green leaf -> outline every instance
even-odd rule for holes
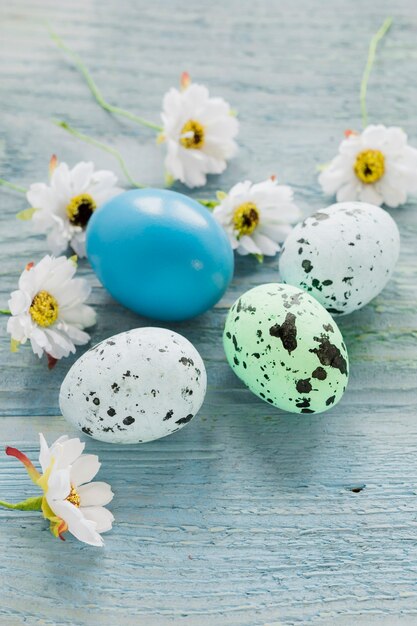
[[[207,200],[199,199],[198,202],[210,210],[214,208],[218,205],[218,202],[213,200]]]
[[[24,221],[28,221],[33,218],[34,213],[39,209],[35,208],[29,208],[19,212],[16,216],[18,220]]]
[[[264,260],[264,255],[260,254],[253,254],[253,256],[257,259],[260,264],[262,264]]]
[[[42,504],[43,496],[38,496],[36,497],[32,497],[18,503],[14,504],[3,501],[0,500],[0,506],[6,508],[15,510],[36,511],[42,511]]]

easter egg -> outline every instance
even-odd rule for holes
[[[301,288],[309,292],[333,315],[344,315],[361,308],[379,294],[389,280],[399,256],[400,240],[398,229],[395,222],[385,210],[367,203],[353,202],[343,202],[320,210],[297,225],[286,239],[280,256],[279,267],[281,278],[284,282]]]
[[[295,287],[283,284],[272,283],[258,286],[244,293],[231,307],[226,320],[223,338],[225,353],[231,368],[253,393],[272,405],[291,413],[318,413],[328,410],[340,400],[347,385],[349,368],[347,351],[341,333],[329,313],[309,294]]]
[[[96,274],[103,285],[117,301],[141,315],[155,319],[177,321],[194,317],[211,308],[223,295],[233,275],[233,252],[225,232],[207,209],[193,199],[172,191],[156,189],[130,190],[114,197],[95,211],[89,222],[86,235],[87,255]]]
[[[62,413],[67,420],[86,434],[98,440],[113,443],[140,443],[164,437],[178,430],[191,421],[202,405],[206,390],[206,373],[204,363],[194,346],[181,335],[163,328],[140,328],[120,333],[101,342],[82,355],[70,369],[61,386],[59,400]]]

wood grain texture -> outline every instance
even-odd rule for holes
[[[200,416],[174,436],[142,446],[122,447],[88,441],[88,451],[101,455],[101,479],[111,483],[116,494],[112,507],[117,522],[103,550],[95,550],[70,539],[64,544],[52,538],[43,520],[36,514],[0,511],[0,625],[49,625],[239,626],[316,624],[329,626],[417,624],[417,423],[416,419],[417,323],[416,265],[417,203],[411,202],[392,213],[401,231],[402,251],[395,275],[383,293],[365,309],[339,321],[351,355],[351,380],[343,401],[329,413],[313,417],[287,415],[266,405],[245,390],[226,364],[220,339],[227,308],[239,294],[258,283],[278,280],[276,258],[261,265],[250,259],[238,259],[235,280],[222,301],[210,312],[191,322],[171,325],[197,345],[208,367],[209,391]],[[109,100],[157,121],[162,95],[184,69],[239,110],[241,152],[222,177],[212,177],[204,193],[206,198],[246,177],[258,182],[273,173],[295,187],[297,200],[306,214],[331,202],[321,196],[314,168],[332,157],[345,128],[359,128],[359,84],[370,37],[387,15],[393,14],[395,24],[380,50],[371,80],[368,101],[371,121],[403,126],[416,146],[417,7],[413,0],[369,2],[350,0],[282,2],[238,0],[59,0],[1,0],[0,52],[1,176],[25,185],[45,178],[51,153],[70,163],[92,158],[100,167],[116,168],[112,158],[65,135],[50,123],[52,117],[62,118],[123,151],[135,177],[151,185],[162,185],[162,149],[155,146],[153,133],[112,117],[97,108],[77,71],[49,41],[42,21],[48,18],[66,41],[82,55]],[[69,430],[59,413],[57,400],[60,382],[74,359],[68,358],[49,373],[27,348],[10,356],[4,318],[0,320],[0,443],[16,445],[35,458],[39,430],[50,440]],[[4,306],[24,265],[44,255],[44,241],[13,216],[26,206],[24,197],[0,191],[0,307]],[[150,323],[119,307],[103,290],[85,262],[80,271],[91,283],[99,321],[91,336],[94,343],[111,334]],[[14,460],[0,454],[0,496],[12,500],[31,495],[29,479]]]

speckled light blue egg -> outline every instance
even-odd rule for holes
[[[89,222],[87,230],[87,255],[94,270],[103,285],[117,301],[141,315],[158,320],[175,321],[189,319],[206,311],[218,302],[227,288],[233,274],[234,263],[232,250],[226,234],[207,209],[194,200],[176,192],[149,188],[144,190],[131,190],[118,195],[95,211]]]

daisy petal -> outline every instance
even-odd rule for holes
[[[268,256],[274,256],[279,251],[280,247],[277,243],[273,242],[269,237],[258,232],[253,233],[253,240],[258,248],[261,252],[261,254]]]
[[[8,301],[9,308],[12,315],[19,315],[27,310],[31,306],[32,299],[28,294],[20,290],[12,292],[11,297]]]
[[[99,506],[92,506],[88,507],[82,508],[82,513],[86,519],[96,523],[96,531],[100,533],[106,532],[111,530],[114,517],[111,512],[103,507]]]
[[[81,442],[79,438],[71,438],[61,442],[53,444],[51,447],[51,454],[57,457],[58,461],[57,466],[59,468],[63,468],[73,464],[82,454],[85,447],[85,443]]]
[[[78,489],[78,493],[81,499],[81,507],[104,506],[112,500],[114,495],[109,484],[102,482],[93,482],[80,486]]]
[[[56,470],[54,467],[52,471],[48,481],[48,502],[58,500],[65,500],[70,493],[71,490],[70,473],[68,468]]]
[[[71,481],[74,486],[77,487],[92,480],[98,472],[101,465],[96,455],[82,455],[73,463],[71,470]]]
[[[47,469],[51,460],[51,455],[46,441],[44,436],[41,432],[39,435],[40,439],[40,447],[39,462],[44,473]]]
[[[67,523],[69,532],[79,540],[90,545],[100,547],[104,544],[103,540],[97,530],[97,525],[95,521],[86,519],[82,511],[78,508],[66,500],[62,501],[48,501],[49,505],[55,514]]]

